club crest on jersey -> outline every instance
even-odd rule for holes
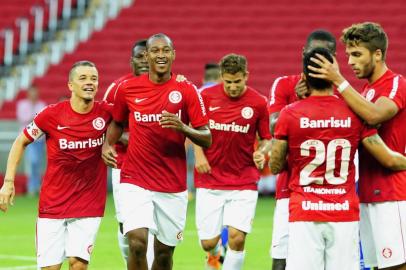
[[[244,107],[241,111],[241,113],[242,117],[246,119],[250,119],[252,118],[254,113],[252,108],[250,107]]]
[[[375,90],[373,89],[371,89],[367,91],[366,95],[366,99],[369,101],[370,101],[374,98],[375,94]]]
[[[168,97],[170,102],[175,104],[179,103],[182,99],[182,95],[179,91],[175,90],[174,90],[170,92]]]
[[[97,130],[102,130],[105,126],[105,122],[103,118],[99,117],[95,119],[94,119],[92,123],[94,128]]]

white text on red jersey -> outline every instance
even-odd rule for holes
[[[60,149],[81,149],[98,147],[102,145],[104,141],[105,137],[105,134],[103,134],[103,136],[99,138],[95,139],[92,139],[90,138],[86,140],[78,141],[69,141],[66,139],[59,139],[59,145]]]
[[[341,203],[327,203],[322,201],[316,202],[306,201],[302,201],[302,209],[305,211],[311,211],[309,210],[316,211],[349,211],[349,201],[345,199],[345,202]]]
[[[162,113],[158,114],[143,114],[140,112],[134,111],[134,117],[136,122],[156,122],[160,121],[161,117],[162,117]],[[174,114],[177,116],[181,119],[181,109],[178,109],[180,110],[176,113]]]
[[[301,117],[300,120],[300,128],[350,128],[351,126],[351,117],[347,117],[347,119],[337,119],[334,117],[329,118],[331,119],[322,119],[312,120],[306,117]]]
[[[248,133],[250,126],[250,124],[244,125],[246,126],[235,124],[237,123],[233,122],[230,124],[228,124],[218,123],[211,119],[209,121],[209,125],[210,129],[225,131],[237,132],[244,133]]]

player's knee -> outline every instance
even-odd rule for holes
[[[129,252],[137,257],[145,256],[146,255],[147,247],[147,243],[144,239],[134,238],[129,238],[128,240],[129,248]]]
[[[231,249],[236,251],[240,251],[244,250],[245,240],[246,233],[236,230],[230,230],[229,233],[229,237],[228,244]]]
[[[202,248],[206,251],[209,251],[215,248],[219,240],[217,238],[215,239],[205,240],[201,240],[201,244]]]
[[[70,257],[69,260],[69,270],[86,270],[88,265],[88,263],[87,261],[77,257]]]
[[[164,251],[162,250],[156,254],[154,263],[156,263],[160,268],[165,269],[172,269],[172,263],[173,265],[172,256],[173,253],[168,250],[169,251]]]

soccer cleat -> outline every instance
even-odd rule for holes
[[[217,255],[213,255],[209,253],[207,254],[207,258],[205,270],[217,270],[221,269],[221,265],[222,265],[220,261],[221,256],[220,255],[220,251]]]

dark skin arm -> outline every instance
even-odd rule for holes
[[[199,146],[209,148],[212,142],[211,133],[207,125],[196,128],[191,127],[182,122],[177,115],[164,111],[162,114],[161,120],[159,122],[162,128],[169,128],[182,133],[188,138],[195,144]]]

